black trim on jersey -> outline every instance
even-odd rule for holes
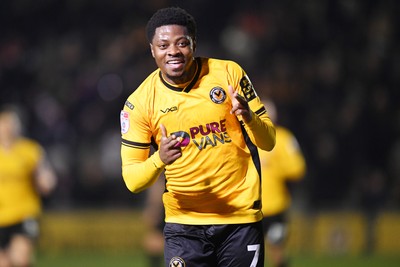
[[[185,87],[186,88],[175,87],[166,82],[163,78],[162,75],[161,71],[159,72],[159,76],[164,85],[170,89],[174,91],[180,92],[184,92],[188,93],[193,87],[196,83],[200,75],[201,71],[201,59],[199,58],[195,58],[195,59],[197,66],[196,72],[194,77],[190,83],[190,84]]]
[[[146,149],[150,148],[150,143],[142,143],[130,141],[122,138],[122,145],[129,146],[127,147],[142,149]]]
[[[251,156],[254,164],[259,175],[261,182],[261,165],[258,150],[257,146],[253,144],[244,127],[243,122],[241,122],[241,128],[244,138],[246,144],[250,151]]]
[[[154,138],[152,136],[151,138],[151,143],[150,143],[154,150],[158,150],[158,146]]]
[[[260,116],[266,113],[266,111],[265,107],[260,108],[259,110],[255,111],[256,115]]]

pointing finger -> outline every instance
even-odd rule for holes
[[[236,94],[235,98],[241,105],[246,106],[248,105],[247,101],[242,96],[238,94]]]
[[[160,124],[161,133],[162,137],[165,137],[166,139],[167,135],[167,131],[164,125],[162,124]]]
[[[233,87],[234,86],[228,85],[228,92],[230,96],[232,103],[232,104],[236,104],[235,103],[237,95],[237,93],[234,89]]]

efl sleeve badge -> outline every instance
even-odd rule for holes
[[[126,134],[128,131],[130,126],[129,117],[129,113],[125,111],[121,111],[120,115],[121,131],[122,134]]]

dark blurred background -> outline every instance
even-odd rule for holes
[[[306,156],[308,167],[307,177],[297,189],[295,207],[306,210],[333,209],[373,209],[398,210],[400,205],[400,92],[399,1],[350,0],[256,1],[225,1],[107,0],[10,0],[0,2],[0,104],[16,103],[25,109],[26,135],[39,140],[46,148],[60,179],[58,190],[47,202],[48,207],[60,209],[84,207],[137,207],[143,204],[143,194],[133,195],[126,188],[121,177],[119,112],[128,96],[156,66],[151,56],[144,32],[146,22],[157,8],[178,4],[194,15],[198,24],[198,55],[236,60],[246,70],[260,96],[272,98],[278,106],[280,123],[294,132]]]

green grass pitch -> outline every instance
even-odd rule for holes
[[[35,267],[158,267],[156,266],[148,266],[145,258],[142,253],[134,252],[132,254],[122,253],[84,252],[49,254],[42,252],[38,253]],[[384,255],[364,256],[357,257],[353,256],[320,256],[298,255],[291,258],[291,267],[396,267],[400,266],[400,255],[382,256]]]

